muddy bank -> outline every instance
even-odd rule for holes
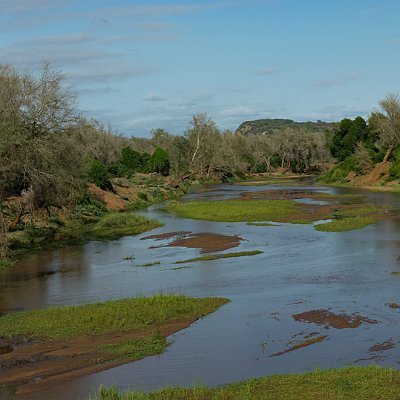
[[[17,387],[16,394],[22,394],[42,390],[56,384],[68,381],[136,360],[135,358],[125,358],[119,359],[101,348],[105,345],[111,345],[122,344],[132,339],[138,339],[157,334],[164,338],[190,325],[195,320],[183,319],[169,321],[159,324],[154,324],[145,329],[133,330],[128,332],[82,337],[65,340],[49,340],[37,338],[29,340],[19,337],[10,339],[6,338],[0,338],[0,385],[13,385]]]
[[[239,246],[239,245],[243,239],[236,235],[231,235],[233,236],[210,233],[194,233],[183,231],[179,232],[172,232],[155,235],[147,236],[141,239],[145,239],[162,240],[177,237],[177,239],[169,243],[158,246],[151,246],[150,249],[153,249],[163,247],[183,247],[200,249],[200,253],[206,253],[224,251]]]
[[[348,315],[344,313],[336,314],[328,310],[321,310],[313,310],[293,315],[294,320],[302,322],[315,323],[313,324],[321,325],[327,328],[331,327],[336,329],[357,328],[362,324],[376,324],[380,322],[360,315]]]

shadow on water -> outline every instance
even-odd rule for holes
[[[81,246],[71,246],[22,257],[15,267],[0,275],[0,313],[60,305],[84,303],[165,292],[182,293],[192,296],[226,296],[232,301],[216,312],[171,337],[172,344],[165,353],[50,388],[45,391],[22,396],[14,396],[12,388],[1,389],[0,397],[6,399],[59,399],[84,398],[101,384],[142,389],[152,389],[167,385],[192,385],[200,381],[208,385],[217,385],[257,376],[349,365],[361,365],[373,362],[397,368],[399,339],[392,334],[399,329],[400,310],[387,307],[387,303],[400,303],[398,288],[400,283],[400,219],[392,218],[356,231],[338,233],[318,232],[310,225],[281,224],[274,226],[251,226],[244,223],[221,223],[177,218],[160,210],[164,205],[157,205],[141,213],[165,222],[164,227],[136,236],[109,242],[91,242]],[[396,194],[317,186],[309,179],[294,186],[267,186],[211,185],[205,191],[188,194],[183,200],[239,197],[245,191],[275,190],[289,190],[362,195],[362,202],[393,207],[400,205],[400,196]],[[177,268],[176,261],[198,257],[200,248],[167,246],[177,239],[170,232],[188,234],[208,233],[241,238],[234,251],[263,250],[263,254],[253,257],[234,258],[192,263],[189,268]],[[153,264],[148,268],[135,268],[145,264]]]

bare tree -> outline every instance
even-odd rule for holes
[[[376,118],[376,122],[377,126],[380,136],[381,141],[388,146],[388,148],[383,160],[383,163],[387,161],[395,147],[400,144],[400,98],[396,95],[392,93],[388,93],[384,99],[380,101],[380,105],[384,113],[384,118]]]

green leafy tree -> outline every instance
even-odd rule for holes
[[[149,161],[149,167],[152,172],[156,172],[160,173],[164,176],[167,176],[169,173],[170,165],[168,156],[167,152],[163,149],[159,147],[158,146],[150,158]]]
[[[365,120],[361,117],[357,117],[353,120],[346,118],[341,121],[339,127],[335,132],[332,139],[332,143],[330,148],[332,156],[336,158],[341,162],[354,153],[357,143],[361,142],[364,143],[368,140],[370,133]]]
[[[93,183],[100,188],[104,190],[113,190],[113,188],[110,179],[110,175],[107,166],[99,160],[93,160],[89,168],[88,175],[89,181]]]
[[[121,152],[121,163],[125,165],[128,169],[134,172],[141,170],[143,166],[142,161],[142,157],[140,153],[136,151],[129,147],[124,147]]]

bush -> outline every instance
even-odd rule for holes
[[[349,156],[343,161],[339,163],[332,169],[324,175],[321,181],[326,183],[343,182],[350,172],[355,172],[358,174],[362,174],[362,170],[361,170],[355,157],[353,156]]]
[[[93,199],[89,194],[90,193],[84,192],[78,200],[77,204],[75,208],[75,214],[79,219],[83,216],[100,217],[108,212],[107,208],[101,203],[98,201]]]
[[[392,156],[392,165],[389,172],[389,180],[391,180],[400,179],[400,147],[398,147],[393,151]]]
[[[149,167],[151,171],[152,172],[156,172],[160,173],[164,176],[167,176],[169,173],[170,165],[167,152],[161,148],[159,147],[158,146],[149,160]]]
[[[110,175],[107,166],[99,160],[93,160],[89,168],[88,175],[89,181],[104,190],[113,190],[112,185],[110,179]]]

